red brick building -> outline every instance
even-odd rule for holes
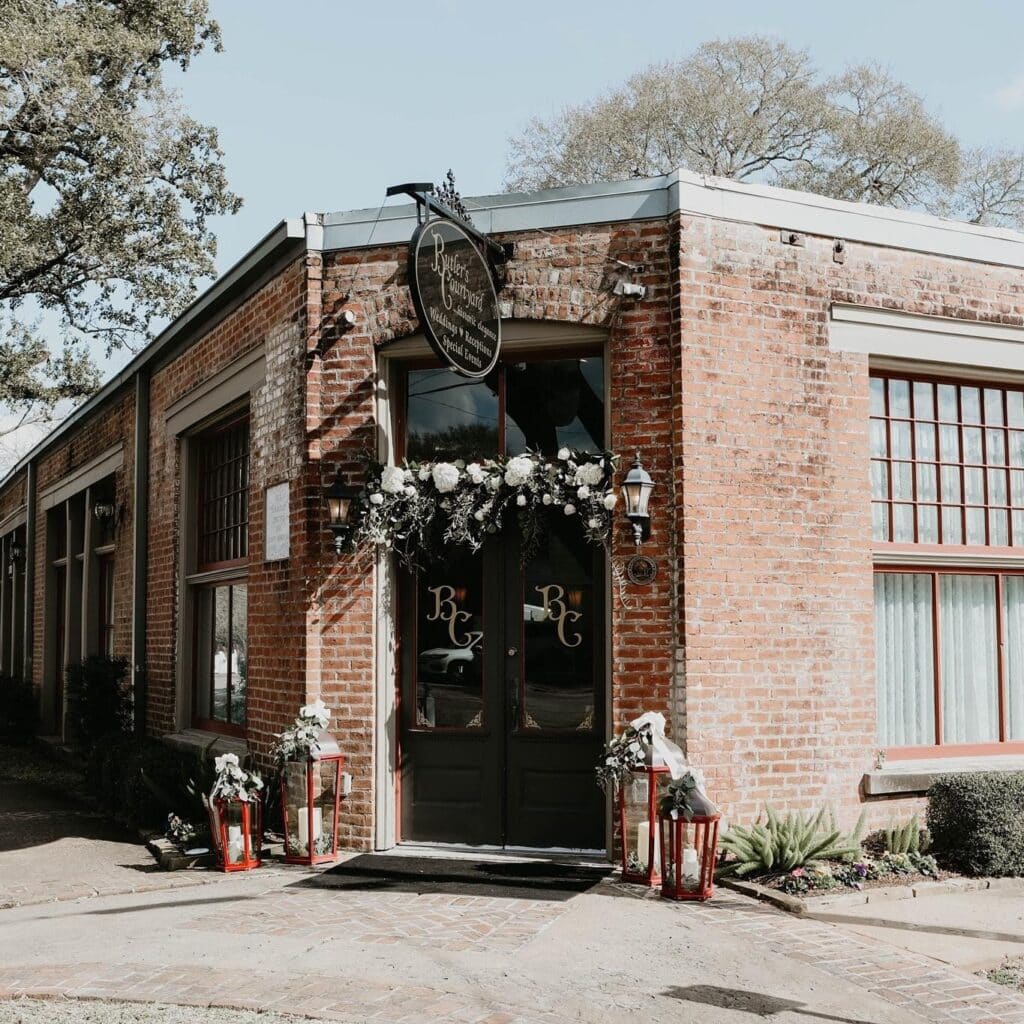
[[[419,332],[405,273],[413,206],[283,221],[98,393],[21,461],[0,485],[0,666],[38,686],[44,733],[63,730],[63,668],[91,653],[128,657],[146,731],[180,744],[222,743],[264,756],[302,702],[324,699],[355,781],[342,818],[346,846],[386,848],[404,840],[601,849],[611,829],[589,767],[607,734],[643,710],[660,710],[729,818],[751,818],[764,804],[805,809],[831,803],[849,820],[865,802],[880,823],[912,806],[937,768],[1024,765],[1024,236],[1008,232],[678,172],[659,178],[473,200],[476,228],[513,247],[501,293],[503,354],[487,381],[461,379],[442,367]],[[656,483],[647,553],[658,565],[653,583],[630,584],[564,523],[530,565],[504,534],[476,557],[459,552],[413,579],[375,549],[335,554],[323,495],[337,475],[359,484],[369,455],[398,462],[404,454],[508,452],[558,444],[641,457]],[[580,614],[575,650],[552,642],[530,596],[552,580]],[[445,586],[474,629],[474,642],[439,639],[437,589]],[[616,567],[633,552],[632,532],[620,515],[611,552]]]

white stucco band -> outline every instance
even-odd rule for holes
[[[986,371],[985,377],[1015,379],[1024,371],[1024,328],[950,318],[919,315],[839,303],[830,307],[829,344],[833,350],[869,354],[873,366],[910,361],[920,366],[977,368]]]

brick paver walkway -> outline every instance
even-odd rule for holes
[[[471,995],[419,985],[391,985],[314,974],[256,973],[239,977],[239,972],[195,967],[155,967],[151,965],[85,963],[41,968],[0,968],[0,1000],[24,995],[111,999],[266,1010],[344,1021],[372,1020],[384,1024],[415,1024],[427,1021],[446,1024],[569,1024],[570,1018],[555,1013],[529,1011],[488,1000],[483,994]]]
[[[739,936],[754,937],[768,950],[808,964],[825,973],[850,981],[931,1022],[961,1022],[965,1024],[1024,1024],[1024,998],[1012,990],[931,959],[889,946],[867,942],[835,927],[795,917],[730,893],[720,892],[712,902],[691,908],[712,928],[725,928]]]
[[[569,904],[535,900],[458,895],[286,889],[266,894],[231,913],[231,926],[233,933],[282,935],[321,941],[342,937],[366,944],[404,944],[454,952],[465,951],[513,953],[559,918]],[[183,924],[184,928],[216,932],[224,929],[224,915],[214,913]]]

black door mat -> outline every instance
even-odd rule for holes
[[[612,868],[542,860],[514,861],[376,854],[362,854],[328,870],[321,877],[323,885],[357,891],[432,893],[562,901],[589,889],[611,874]]]

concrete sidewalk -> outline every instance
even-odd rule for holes
[[[193,871],[158,873],[141,843],[75,802],[72,794],[9,775],[0,781],[0,904],[21,903],[0,912],[0,1001],[24,995],[119,1000],[300,1014],[321,1020],[409,1024],[614,1024],[742,1021],[768,1018],[787,1024],[817,1019],[848,1024],[911,1024],[916,1021],[1024,1024],[1024,998],[915,952],[894,947],[888,932],[881,937],[785,914],[724,891],[706,905],[673,905],[642,889],[605,883],[563,902],[527,898],[339,890],[316,871],[280,866],[238,875]],[[0,1020],[18,1020],[15,1003],[0,1003]]]
[[[810,910],[809,917],[838,926],[852,934],[896,946],[972,971],[996,967],[1007,957],[1017,957],[1024,953],[1024,894],[1018,886],[1001,888],[995,880],[992,889],[959,893],[933,894],[913,899],[885,900],[852,906],[831,906]]]

